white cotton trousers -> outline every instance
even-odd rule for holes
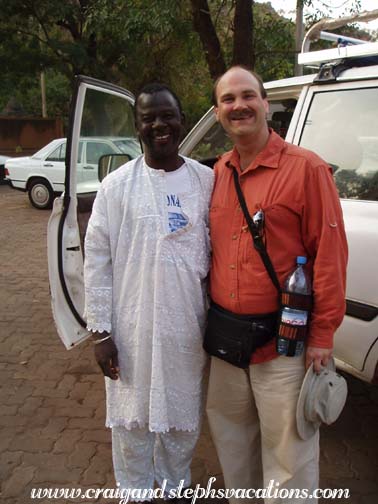
[[[221,464],[227,488],[263,489],[269,486],[270,481],[274,480],[274,489],[305,489],[310,493],[319,486],[319,432],[305,442],[298,435],[296,425],[296,406],[305,372],[304,358],[281,356],[267,362],[251,365],[248,370],[240,369],[214,357],[212,358],[208,393],[207,410],[212,436]],[[264,502],[271,504],[293,504],[316,503],[318,499],[266,497]],[[230,503],[235,504],[240,501],[234,498],[229,498]]]
[[[199,435],[199,430],[189,432],[172,429],[168,432],[158,433],[149,431],[148,427],[128,430],[123,427],[112,427],[112,443],[113,463],[116,482],[121,489],[153,490],[155,480],[160,489],[166,479],[166,492],[178,487],[183,479],[183,487],[189,486],[191,482],[190,466],[195,448]]]

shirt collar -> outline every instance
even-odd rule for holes
[[[282,151],[285,145],[285,141],[276,133],[270,128],[269,129],[270,135],[267,143],[263,150],[259,153],[253,161],[243,172],[244,173],[255,169],[260,166],[275,169],[279,168],[279,163]],[[239,154],[235,146],[229,154],[229,159],[224,163],[229,167],[233,166],[240,170],[240,159]]]

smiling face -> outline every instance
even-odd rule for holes
[[[217,119],[235,143],[248,139],[254,142],[264,137],[268,134],[268,128],[266,117],[269,107],[267,99],[262,97],[260,85],[257,79],[248,71],[240,67],[236,67],[231,69],[222,76],[218,82],[216,89],[217,106],[215,107],[215,111]]]
[[[181,136],[183,123],[183,116],[175,99],[167,90],[162,90],[151,94],[143,93],[139,95],[136,106],[136,125],[144,150],[145,158],[148,165],[155,168],[161,168],[169,171],[178,167],[181,163],[178,154],[178,148]]]

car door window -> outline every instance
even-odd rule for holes
[[[305,122],[300,141],[300,145],[314,151],[329,163],[333,169],[336,184],[341,198],[378,201],[378,88],[374,87],[355,89],[345,89],[314,93]]]
[[[56,162],[61,161],[59,162],[64,162],[65,158],[66,144],[64,143],[57,147],[46,159],[46,161]]]
[[[97,165],[99,160],[101,156],[108,154],[113,154],[117,152],[114,148],[110,145],[104,142],[91,142],[87,142],[86,159],[87,163]]]
[[[82,161],[83,142],[81,141],[80,140],[79,144],[77,160],[77,163],[81,163]]]
[[[215,123],[207,132],[197,144],[194,148],[191,153],[191,157],[199,161],[201,161],[213,158],[226,152],[232,148],[232,142],[225,132],[222,127],[219,123]]]
[[[83,244],[87,225],[96,191],[98,190],[100,183],[98,175],[98,166],[100,158],[104,155],[108,154],[123,153],[115,144],[119,141],[123,142],[131,140],[133,147],[136,141],[136,134],[133,108],[131,103],[117,95],[96,90],[89,87],[86,91],[80,126],[80,141],[84,146],[84,154],[82,158],[82,164],[78,166],[76,177],[77,183],[76,192],[78,200],[78,219],[81,242]]]
[[[98,170],[99,159],[106,154],[122,153],[123,151],[116,146],[116,142],[124,142],[130,140],[135,143],[136,135],[133,110],[130,103],[111,93],[107,94],[88,88],[86,94],[81,121],[80,134],[81,141],[85,143],[85,161],[82,167],[77,174],[77,180],[78,184],[77,193],[81,194],[96,190],[99,185]]]
[[[65,161],[66,153],[66,142],[65,142],[61,145],[60,156],[60,160],[64,162]]]
[[[51,153],[46,159],[46,160],[51,161],[57,161],[64,162],[66,157],[66,142],[62,144]],[[80,142],[79,145],[78,158],[77,162],[80,163],[81,161],[82,152],[83,146],[83,142]]]
[[[67,139],[68,152],[66,157],[65,190],[63,196],[55,203],[49,222],[48,238],[49,248],[49,271],[53,308],[59,333],[66,347],[70,348],[89,335],[83,318],[84,304],[83,265],[84,239],[87,223],[97,191],[100,185],[97,174],[99,170],[93,169],[93,180],[80,182],[80,172],[84,172],[86,164],[86,142],[93,142],[111,144],[115,140],[132,138],[135,144],[137,138],[134,124],[133,107],[134,99],[130,92],[117,86],[88,77],[78,76],[76,80],[76,87],[73,99],[72,111]]]

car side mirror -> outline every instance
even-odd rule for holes
[[[98,170],[98,178],[100,182],[111,172],[114,171],[121,166],[132,159],[128,154],[107,154],[99,157]]]

